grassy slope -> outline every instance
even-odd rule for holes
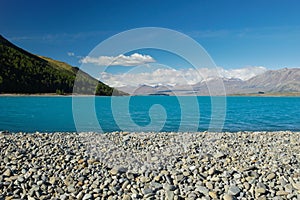
[[[69,94],[73,92],[73,87],[76,78],[76,83],[75,92],[81,94],[92,94],[108,96],[113,95],[122,95],[127,94],[118,91],[98,81],[80,70],[65,63],[48,58],[34,55],[16,46],[8,41],[0,35],[0,93],[24,93],[28,94],[55,93],[65,93]]]

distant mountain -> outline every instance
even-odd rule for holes
[[[22,93],[26,94],[47,93],[68,94],[72,93],[75,80],[76,78],[76,86],[74,89],[78,94],[92,94],[108,96],[115,95],[120,95],[127,94],[114,89],[95,79],[86,73],[80,70],[76,67],[73,67],[65,63],[40,56],[34,55],[16,46],[0,35],[0,93]]]
[[[283,68],[285,69],[275,70],[270,70],[260,75],[256,76],[252,78],[246,82],[246,89],[250,88],[270,93],[279,92],[277,93],[286,92],[300,92],[300,68],[291,68],[293,69]]]
[[[119,87],[118,89],[132,95],[152,95],[156,94],[158,95],[172,92],[173,87],[169,86],[165,86],[161,85],[153,86],[145,85],[145,84],[137,87],[129,86]]]
[[[224,90],[226,95],[239,94],[251,94],[266,93],[270,94],[274,93],[278,94],[283,93],[300,93],[300,68],[295,68],[289,69],[285,68],[278,70],[269,70],[259,75],[255,76],[248,80],[243,80],[235,78],[227,79],[229,78],[214,78],[203,81],[193,85],[167,86],[157,86],[153,87],[145,85],[140,86],[139,88],[134,90],[134,87],[122,87],[123,90],[136,95],[162,94],[175,95],[224,95]]]

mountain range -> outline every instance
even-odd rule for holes
[[[88,74],[82,71],[78,67],[73,67],[63,62],[54,60],[46,57],[35,55],[16,46],[0,35],[0,93],[37,94],[51,93],[62,94],[75,94],[102,95],[106,96],[117,95],[125,95],[129,94],[134,95],[223,95],[280,94],[285,94],[300,95],[300,68],[287,68],[276,70],[270,70],[246,80],[235,78],[213,77],[191,85],[167,85],[159,84],[155,86],[141,85],[139,87],[125,86],[117,88],[113,88],[95,79]]]
[[[192,85],[159,85],[153,86],[145,85],[141,85],[138,87],[120,87],[119,89],[123,91],[127,92],[133,95],[225,95],[266,94],[284,94],[299,95],[300,91],[300,68],[285,68],[277,70],[269,70],[261,74],[255,76],[247,80],[243,80],[236,78],[226,78],[216,77],[212,79],[208,79]]]
[[[58,61],[45,57],[35,55],[20,48],[10,42],[2,36],[0,34],[0,94],[6,93],[29,94],[42,94],[46,93],[67,94],[78,94],[111,96],[112,95],[125,95],[127,94],[110,87],[95,79],[88,74],[82,71],[78,67],[73,67],[63,62]]]

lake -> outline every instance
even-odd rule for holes
[[[52,132],[57,131],[61,132],[90,131],[98,132],[127,131],[204,131],[208,130],[213,131],[274,131],[283,130],[300,131],[300,97],[186,97],[164,96],[143,96],[121,97],[59,97],[55,96],[51,97],[45,96],[2,96],[0,99],[0,130],[8,130],[11,132]]]

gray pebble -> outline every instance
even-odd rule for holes
[[[199,193],[203,193],[202,194],[207,196],[209,192],[209,190],[205,187],[201,186],[197,186],[199,187],[196,187],[196,191],[201,192]]]
[[[92,194],[87,193],[87,194],[84,195],[82,199],[83,200],[87,200],[92,199]]]
[[[228,192],[230,194],[235,196],[236,195],[240,193],[241,192],[240,188],[234,185],[233,185],[229,187]]]

